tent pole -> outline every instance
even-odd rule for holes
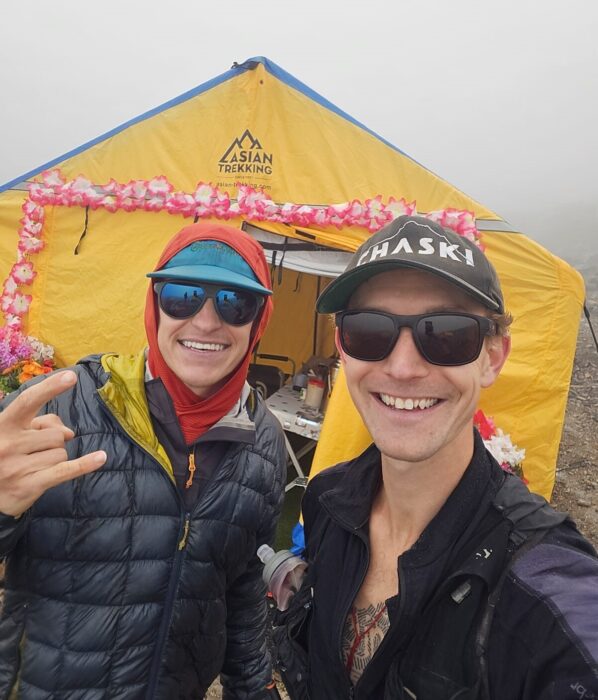
[[[584,314],[588,322],[590,329],[597,351],[598,351],[598,342],[595,331],[594,330],[591,322],[589,309],[588,308],[585,302],[583,308]]]
[[[314,317],[313,338],[312,355],[316,357],[317,341],[318,314],[315,310],[315,303],[314,306]],[[321,278],[319,275],[317,278],[316,301],[320,294],[321,284]]]

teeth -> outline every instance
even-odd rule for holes
[[[181,344],[186,347],[198,350],[217,351],[222,350],[226,347],[224,344],[208,343],[202,343],[193,341],[185,340],[180,340]]]
[[[418,399],[394,397],[387,394],[379,394],[380,398],[383,403],[396,409],[408,410],[421,409],[427,409],[438,403],[438,399],[432,398],[420,398]]]

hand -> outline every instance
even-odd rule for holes
[[[40,409],[49,401],[76,384],[77,378],[74,372],[69,370],[56,373],[23,391],[0,415],[0,512],[6,515],[19,516],[29,508],[47,489],[95,470],[104,464],[107,457],[105,451],[97,451],[69,461],[64,444],[75,436],[73,431],[64,425],[60,418],[53,414],[36,416]]]

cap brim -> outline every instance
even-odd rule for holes
[[[148,273],[146,276],[151,278],[162,279],[184,280],[194,282],[202,282],[229,285],[236,288],[248,290],[264,295],[271,295],[272,291],[258,282],[250,279],[246,276],[220,267],[208,265],[183,266],[166,268]]]
[[[496,301],[449,272],[442,271],[422,263],[409,261],[394,260],[374,262],[343,273],[335,280],[321,293],[316,302],[316,310],[320,313],[335,313],[346,309],[351,296],[360,285],[373,276],[390,270],[410,268],[425,271],[442,278],[458,287],[490,309],[501,312],[501,307]]]

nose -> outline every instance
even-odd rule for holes
[[[222,322],[215,309],[213,299],[208,298],[201,309],[190,319],[192,324],[197,328],[205,332],[216,330],[222,326]]]
[[[412,330],[403,326],[400,331],[399,337],[392,351],[385,361],[385,371],[395,379],[405,380],[423,377],[428,374],[430,366],[420,353],[414,341]]]

